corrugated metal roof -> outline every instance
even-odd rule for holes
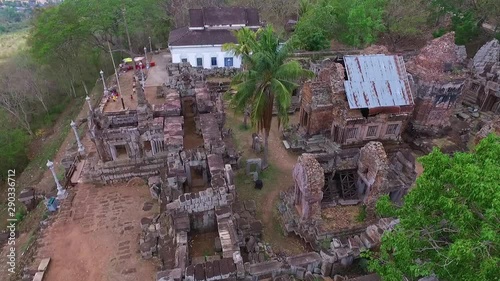
[[[365,55],[361,56],[345,56],[344,59],[348,80],[344,82],[345,89],[349,104],[350,109],[411,105],[414,104],[408,79],[403,59],[399,56],[377,55]]]

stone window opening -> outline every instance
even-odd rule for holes
[[[116,159],[125,159],[129,158],[127,150],[125,145],[124,144],[122,145],[115,145],[116,155]]]
[[[211,66],[217,66],[217,57],[211,57]]]
[[[387,127],[386,131],[386,135],[394,135],[396,134],[399,127],[399,124],[389,124]]]
[[[187,58],[182,58],[181,61],[183,63],[187,63]]]
[[[341,171],[337,174],[339,174],[340,184],[340,195],[342,199],[356,199],[357,197],[357,190],[356,183],[357,179],[356,174],[356,170],[344,170],[346,171]]]
[[[376,138],[378,134],[378,130],[379,126],[369,126],[366,133],[366,138]]]
[[[144,151],[147,153],[151,153],[152,151],[152,146],[151,141],[147,140],[148,141],[144,141],[143,146],[144,144]]]
[[[356,139],[358,134],[358,128],[348,128],[346,131],[346,138],[347,140],[352,139]]]
[[[203,65],[203,59],[201,57],[197,57],[199,58],[196,58],[196,63],[197,67],[202,67]]]

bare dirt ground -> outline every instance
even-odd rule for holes
[[[152,216],[154,210],[144,211],[143,206],[150,198],[149,190],[146,185],[140,186],[126,186],[126,184],[101,187],[97,187],[87,184],[80,184],[73,190],[74,196],[73,203],[69,203],[70,198],[66,199],[65,204],[52,225],[43,232],[43,236],[39,240],[39,249],[31,268],[36,268],[41,259],[48,257],[52,258],[45,280],[56,281],[113,280],[153,280],[156,273],[156,268],[152,262],[143,260],[139,253],[138,236],[141,231],[139,222],[142,217]]]
[[[359,205],[353,206],[338,206],[326,208],[321,208],[321,216],[323,220],[325,228],[329,229],[333,229],[340,230],[362,226],[367,224],[366,220],[360,221],[358,219],[361,209]]]

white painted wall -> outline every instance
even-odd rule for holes
[[[182,59],[186,59],[192,66],[197,67],[197,58],[203,58],[203,68],[209,69],[212,68],[211,63],[211,57],[217,57],[217,67],[224,67],[224,58],[229,57],[233,57],[233,67],[237,68],[241,68],[241,57],[233,56],[230,52],[226,52],[222,51],[222,46],[213,46],[169,46],[172,57],[172,63],[180,63]]]

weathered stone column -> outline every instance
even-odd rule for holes
[[[72,128],[76,138],[78,147],[78,151],[80,155],[83,155],[85,151],[84,147],[80,140],[77,130],[76,123],[72,120],[70,124]]]
[[[91,103],[91,100],[89,96],[86,96],[85,100],[86,100],[90,111],[92,112],[93,110]]]
[[[53,176],[58,191],[57,194],[57,198],[61,200],[67,198],[67,192],[60,183],[55,172],[53,162],[52,163],[49,159],[46,165],[50,170]]]

